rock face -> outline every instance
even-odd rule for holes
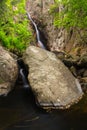
[[[0,46],[0,95],[7,95],[8,93],[9,92],[10,92],[13,87],[18,75],[18,67],[16,61],[10,56],[9,52],[5,50]]]
[[[27,0],[27,9],[33,19],[37,25],[40,31],[43,32],[44,35],[47,40],[47,45],[48,45],[50,50],[53,51],[60,51],[64,50],[65,51],[73,56],[74,55],[80,55],[85,52],[86,54],[87,52],[87,43],[86,45],[87,38],[86,40],[87,29],[84,30],[78,29],[71,27],[68,31],[63,28],[57,29],[59,28],[55,28],[53,24],[54,18],[49,12],[50,12],[50,8],[54,3],[55,0]],[[60,4],[60,7],[54,11],[60,12],[61,12],[61,11],[63,7]]]
[[[31,88],[35,95],[38,105],[39,105],[44,108],[59,108],[64,109],[69,107],[74,103],[75,103],[80,100],[83,94],[81,87],[77,79],[76,80],[68,69],[69,68],[65,67],[63,63],[58,59],[57,58],[54,53],[52,53],[48,51],[38,48],[38,47],[31,46],[29,47],[28,47],[24,55],[24,61],[29,67],[29,73],[28,77],[31,87]]]
[[[38,26],[40,31],[44,33],[42,34],[44,34],[46,39],[47,39],[47,44],[49,47],[51,51],[58,51],[63,48],[66,42],[67,38],[67,34],[64,28],[58,29],[54,27],[53,22],[53,18],[52,14],[49,13],[50,9],[50,6],[54,4],[54,0],[34,0],[34,3],[32,0],[28,0],[27,5],[27,9],[34,21],[40,25],[42,26]]]

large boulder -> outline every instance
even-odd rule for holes
[[[17,78],[18,74],[18,68],[17,63],[10,55],[8,51],[4,50],[5,49],[0,46],[0,95],[5,95],[9,94],[7,93],[11,91]]]
[[[34,92],[38,105],[39,105],[44,108],[59,108],[64,109],[69,107],[73,104],[79,101],[81,98],[83,94],[81,87],[77,79],[75,78],[74,77],[65,65],[58,59],[54,53],[47,51],[37,47],[31,46],[27,48],[25,53],[24,56],[24,60],[25,64],[27,64],[29,68],[29,72],[28,79],[30,83],[32,91]]]

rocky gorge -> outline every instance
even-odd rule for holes
[[[62,28],[56,28],[53,24],[54,18],[52,14],[50,12],[50,7],[54,4],[54,0],[48,1],[49,0],[42,1],[44,0],[35,0],[33,3],[32,0],[28,0],[26,5],[27,9],[27,10],[30,14],[33,19],[36,23],[39,30],[44,38],[42,38],[44,44],[46,45],[47,49],[55,53],[59,59],[63,61],[66,66],[68,66],[74,75],[75,76],[79,79],[82,85],[83,90],[86,91],[87,85],[87,78],[86,76],[82,76],[86,73],[87,69],[87,45],[84,39],[84,34],[86,34],[86,28],[85,30],[81,30],[73,28],[67,31],[66,29]],[[61,11],[62,6],[60,9],[56,9],[56,11]]]
[[[53,17],[49,13],[50,6],[55,2],[53,0],[49,1],[45,1],[35,0],[33,3],[32,0],[28,0],[30,1],[27,1],[27,11],[28,11],[35,22],[36,23],[39,30],[44,36],[43,43],[46,42],[44,45],[48,48],[51,52],[48,51],[37,47],[31,46],[26,49],[22,57],[23,61],[27,67],[29,73],[28,76],[28,80],[30,84],[30,87],[35,97],[37,105],[45,109],[51,108],[56,109],[64,109],[68,108],[75,103],[76,103],[82,98],[83,94],[83,92],[81,86],[82,86],[84,91],[86,90],[87,82],[87,62],[86,47],[85,49],[80,47],[73,51],[73,49],[70,49],[77,46],[76,42],[72,47],[68,45],[73,41],[71,37],[70,42],[67,43],[68,35],[67,37],[67,33],[64,28],[60,29],[56,29],[53,25]],[[1,83],[0,81],[1,89],[0,94],[2,95],[6,95],[13,87],[15,83],[18,76],[18,67],[17,62],[8,54],[10,53],[4,50],[2,48],[0,52],[1,62],[1,66],[0,68],[2,73],[0,73]],[[6,61],[3,63],[7,65],[3,69],[2,62],[2,61]],[[10,58],[5,57],[6,53]],[[4,79],[3,81],[2,83],[2,79]],[[73,34],[72,37],[74,37]],[[71,72],[69,70],[70,68]],[[6,77],[6,79],[3,78]]]

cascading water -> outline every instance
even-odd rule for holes
[[[19,73],[21,76],[21,78],[23,82],[23,87],[26,88],[30,88],[28,81],[26,77],[27,77],[27,73],[28,73],[26,69],[26,66],[25,66],[23,61],[20,59],[17,60],[19,69]]]
[[[27,13],[28,17],[30,21],[31,21],[35,28],[36,34],[37,36],[38,46],[44,49],[46,49],[41,40],[40,39],[40,34],[36,24],[33,20],[28,12]]]
[[[29,88],[29,85],[23,72],[23,69],[21,67],[20,72],[20,73],[22,77],[24,88]]]
[[[38,46],[42,48],[42,49],[46,49],[41,40],[40,41],[40,36],[39,31],[36,24],[33,20],[28,12],[27,13],[28,17],[30,21],[31,21],[35,28],[37,38],[38,44]],[[20,68],[20,74],[21,74],[24,86],[24,88],[29,88],[29,85],[27,81],[22,68]]]

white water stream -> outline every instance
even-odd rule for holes
[[[37,38],[38,46],[42,48],[42,49],[46,49],[41,40],[40,39],[40,34],[36,24],[33,20],[28,12],[27,13],[29,19],[32,23],[35,28]],[[21,74],[24,86],[24,88],[28,88],[29,86],[28,82],[27,81],[22,68],[20,68],[20,74]]]
[[[23,69],[21,67],[20,72],[23,82],[24,88],[29,88],[29,85],[23,72]]]
[[[29,19],[32,23],[34,25],[37,37],[37,39],[39,47],[44,48],[42,49],[46,49],[41,40],[40,39],[40,34],[36,24],[33,20],[28,12],[27,13]]]

